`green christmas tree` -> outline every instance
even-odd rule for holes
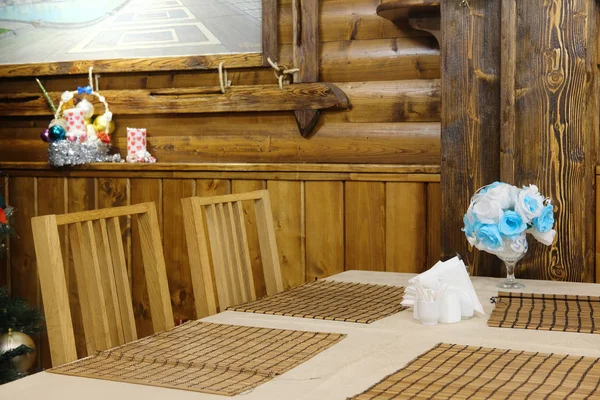
[[[7,288],[0,287],[0,336],[8,333],[10,329],[17,332],[22,332],[26,334],[35,334],[40,332],[43,327],[42,319],[38,310],[31,307],[22,299],[11,297]],[[14,358],[20,356],[36,351],[24,345],[19,346],[5,351],[0,347],[0,384],[6,383],[19,378],[27,374],[26,372],[21,372],[15,368]],[[2,196],[0,194],[0,261],[6,256],[7,242],[9,237],[16,235],[14,228],[13,219],[14,209],[6,205]]]

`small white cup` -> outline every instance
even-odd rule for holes
[[[417,311],[420,322],[424,325],[435,325],[438,323],[440,316],[439,301],[431,301],[417,300]]]

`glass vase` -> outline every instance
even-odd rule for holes
[[[503,244],[503,250],[496,253],[496,254],[505,264],[507,276],[505,280],[497,285],[497,287],[507,289],[517,289],[524,288],[525,285],[516,281],[514,272],[517,262],[523,258],[528,249],[527,241],[524,235],[514,240],[504,239]]]

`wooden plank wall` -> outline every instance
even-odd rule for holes
[[[439,259],[439,217],[440,187],[438,174],[422,175],[401,174],[384,179],[358,173],[341,180],[339,174],[317,173],[306,176],[278,178],[274,173],[255,173],[252,179],[239,178],[233,173],[210,178],[208,174],[199,174],[200,178],[143,177],[123,178],[118,173],[94,172],[94,176],[34,176],[21,172],[20,176],[12,176],[5,191],[11,204],[18,209],[16,225],[20,238],[11,242],[10,272],[13,293],[26,298],[32,304],[41,306],[41,297],[38,289],[36,263],[31,237],[30,218],[37,215],[68,212],[153,201],[157,204],[174,315],[177,322],[195,318],[194,302],[180,204],[181,197],[225,194],[267,188],[270,192],[284,285],[288,288],[349,269],[361,269],[403,272],[422,272]],[[125,220],[123,233],[132,288],[135,317],[140,337],[152,333],[147,295],[144,285],[141,258],[135,223]],[[62,232],[67,275],[80,355],[85,355],[85,345],[82,339],[81,318],[66,232]],[[258,253],[257,237],[249,235],[251,255],[254,265],[257,296],[264,296],[265,290]],[[41,366],[49,366],[47,343],[40,339]]]

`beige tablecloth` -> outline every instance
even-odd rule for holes
[[[478,317],[452,325],[423,326],[413,319],[411,311],[404,311],[368,325],[227,311],[204,320],[208,321],[251,326],[312,331],[346,333],[348,337],[310,360],[274,379],[234,398],[247,399],[345,399],[361,392],[387,375],[397,370],[415,357],[441,342],[490,347],[600,357],[600,335],[515,329],[491,328],[486,325],[487,317]],[[146,400],[163,399],[224,399],[228,397],[146,386],[52,374],[43,372],[0,387],[0,399],[54,399],[58,400],[81,399],[89,400],[142,399]],[[590,295],[600,295],[600,285],[590,284],[522,280],[527,286],[523,292]],[[390,273],[363,271],[348,271],[328,279],[343,281],[405,286],[412,274]],[[500,280],[493,278],[473,278],[474,285],[488,315],[493,308],[488,299],[497,294],[496,283]]]

